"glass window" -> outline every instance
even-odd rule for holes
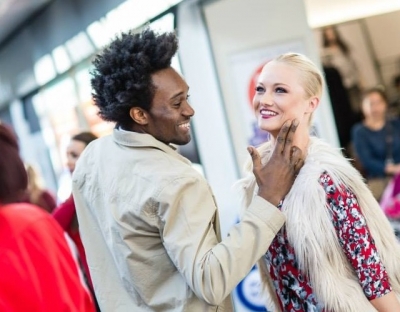
[[[77,63],[88,57],[94,53],[95,51],[93,46],[90,40],[85,32],[81,32],[75,36],[71,39],[66,42],[66,46],[69,54],[73,62],[73,63]]]
[[[105,35],[107,31],[106,30],[104,26],[103,19],[100,20],[95,22],[88,26],[87,31],[88,34],[90,38],[95,45],[97,49],[100,49],[108,43],[110,39],[109,36]]]
[[[71,61],[69,57],[65,47],[62,45],[59,46],[53,50],[52,54],[55,66],[56,69],[59,74],[63,73],[68,70],[71,66]]]
[[[65,147],[71,134],[77,132],[80,128],[78,116],[76,111],[76,107],[78,102],[77,93],[74,86],[74,82],[69,76],[43,89],[36,95],[32,99],[35,110],[39,118],[42,133],[45,141],[49,148],[51,160],[54,168],[57,174],[61,172],[65,163]]]
[[[39,85],[43,85],[47,83],[56,77],[56,72],[51,55],[50,54],[46,54],[46,55],[40,58],[34,65],[34,70],[35,78],[37,82]]]

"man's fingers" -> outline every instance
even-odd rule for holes
[[[302,159],[300,159],[295,163],[294,168],[295,174],[297,175],[303,166],[304,164],[304,160]]]
[[[282,151],[285,155],[291,152],[292,145],[293,141],[294,134],[298,126],[299,122],[297,119],[294,119],[290,124],[290,126],[287,132]]]
[[[294,170],[296,174],[297,175],[304,163],[302,152],[298,147],[294,146],[291,149],[290,161],[294,168]]]
[[[249,153],[251,156],[253,164],[253,168],[257,168],[261,167],[261,158],[256,148],[249,146],[247,149]]]
[[[296,146],[292,146],[290,150],[290,160],[292,164],[298,163],[297,162],[298,160],[302,158],[302,151]]]
[[[291,121],[288,120],[287,122],[286,120],[279,132],[276,141],[277,141],[276,144],[274,152],[282,153],[284,150],[284,149],[286,142],[286,138],[288,133],[291,126]]]

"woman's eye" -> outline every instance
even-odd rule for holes
[[[277,93],[287,93],[286,89],[285,89],[281,87],[277,87],[276,90]]]
[[[257,86],[255,89],[256,92],[263,92],[264,90],[264,88],[260,86]]]

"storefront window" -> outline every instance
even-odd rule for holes
[[[36,95],[32,99],[34,107],[40,121],[41,132],[50,151],[50,155],[54,170],[59,174],[62,170],[66,161],[65,156],[65,148],[71,134],[77,131],[80,126],[76,109],[78,102],[77,94],[75,88],[73,78],[67,77],[51,85],[44,88]]]

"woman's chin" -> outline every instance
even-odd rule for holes
[[[271,135],[275,137],[279,133],[280,129],[280,128],[273,127],[269,126],[269,127],[266,126],[262,127],[261,125],[260,130],[267,132]]]

